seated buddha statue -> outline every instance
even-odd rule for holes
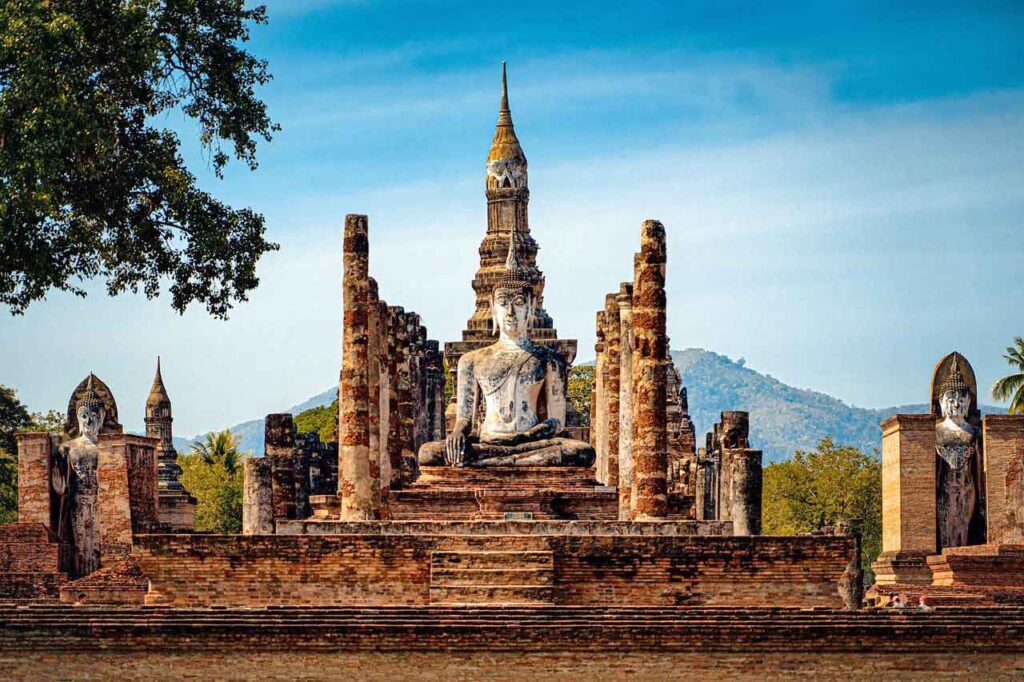
[[[457,364],[456,397],[457,405],[455,426],[447,439],[424,444],[419,451],[419,462],[424,465],[479,466],[525,465],[530,466],[590,466],[594,459],[594,451],[588,443],[563,437],[566,411],[567,366],[559,353],[530,341],[528,331],[536,306],[534,283],[517,261],[513,233],[503,276],[493,291],[491,305],[494,325],[500,337],[493,345],[465,353]],[[477,423],[481,397],[483,401],[483,418]]]

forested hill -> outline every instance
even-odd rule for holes
[[[789,457],[795,449],[810,449],[825,435],[832,436],[836,442],[852,445],[869,454],[874,448],[880,450],[880,422],[892,414],[924,412],[927,408],[925,404],[907,405],[876,409],[854,407],[823,393],[792,387],[770,376],[748,368],[743,361],[734,361],[725,356],[701,349],[689,349],[672,353],[674,363],[679,370],[688,389],[690,413],[697,429],[698,445],[702,444],[704,433],[718,420],[720,411],[729,409],[749,411],[751,415],[751,444],[764,451],[766,461],[775,461]],[[984,413],[1005,413],[1004,409],[982,405]]]
[[[690,413],[697,429],[698,445],[702,443],[704,434],[718,418],[721,411],[729,409],[750,411],[751,415],[751,446],[764,450],[766,462],[788,458],[795,449],[812,449],[819,440],[827,434],[840,443],[852,445],[868,453],[880,447],[880,421],[897,412],[911,413],[925,411],[925,404],[872,409],[854,407],[826,394],[792,387],[770,376],[748,368],[744,363],[704,349],[673,351],[673,359],[688,389]],[[255,419],[230,427],[241,440],[241,448],[259,454],[263,451],[263,419]],[[330,404],[336,398],[336,388],[332,387],[298,405],[284,411],[296,414],[313,407]],[[1003,409],[982,405],[982,411],[988,413],[1005,413]],[[187,439],[175,439],[180,452],[187,451]]]

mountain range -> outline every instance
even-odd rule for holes
[[[701,349],[672,351],[672,358],[687,388],[690,416],[695,423],[698,445],[724,409],[750,411],[750,445],[764,451],[766,462],[787,459],[797,449],[812,449],[821,438],[829,435],[838,443],[853,446],[869,453],[880,448],[880,422],[895,413],[920,413],[928,409],[925,403],[874,409],[855,407],[824,393],[792,387],[770,376],[748,368],[743,360],[735,361],[723,355]],[[242,451],[263,452],[264,419],[254,419],[230,427],[240,442]],[[337,388],[332,387],[285,411],[295,415],[313,407],[330,404],[336,398]],[[175,438],[175,447],[186,453],[192,440]],[[1005,409],[982,404],[982,413],[1005,413]]]

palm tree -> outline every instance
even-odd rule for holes
[[[1010,366],[1019,371],[996,381],[992,388],[992,394],[995,399],[1001,401],[1010,400],[1008,411],[1011,414],[1024,414],[1024,338],[1017,336],[1014,341],[1014,346],[1007,347],[1004,356]]]
[[[222,462],[224,468],[228,473],[234,475],[243,457],[239,452],[237,440],[230,430],[226,429],[216,433],[207,433],[204,440],[193,444],[191,454],[200,456],[207,466]]]

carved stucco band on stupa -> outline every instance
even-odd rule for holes
[[[632,315],[634,332],[632,355],[633,379],[633,470],[632,491],[634,520],[665,519],[668,514],[668,495],[667,480],[668,458],[666,398],[666,375],[668,355],[666,327],[666,295],[665,291],[666,239],[664,226],[659,221],[649,220],[643,223],[641,230],[641,249],[634,257],[634,271]]]
[[[493,291],[505,268],[510,234],[515,230],[515,259],[534,283],[535,307],[529,331],[530,340],[559,352],[567,365],[571,366],[576,354],[576,341],[559,339],[550,316],[543,307],[544,277],[536,264],[538,245],[531,235],[528,217],[529,188],[527,159],[515,131],[510,110],[505,66],[503,62],[501,96],[496,129],[488,155],[486,169],[487,231],[479,249],[480,264],[472,283],[475,294],[475,307],[460,341],[445,343],[444,354],[453,385],[459,358],[467,352],[488,346],[494,342],[491,302]],[[455,400],[454,395],[446,410],[447,429],[451,428],[454,421]]]

